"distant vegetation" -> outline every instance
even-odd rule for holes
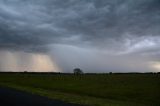
[[[83,74],[83,71],[79,68],[75,68],[73,71],[73,73],[77,75],[78,74]]]
[[[29,73],[24,73],[22,74],[18,73],[12,74],[14,73],[0,73],[0,85],[2,86],[6,86],[25,91],[49,97],[49,98],[58,99],[65,101],[76,103],[89,105],[94,106],[160,106],[160,74],[151,73],[145,74],[134,73],[130,74],[121,74],[123,73],[116,74],[112,73],[108,74],[84,74],[80,75],[68,74],[55,73],[55,74],[50,73],[46,74],[40,73],[41,74]]]

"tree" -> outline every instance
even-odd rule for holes
[[[83,74],[83,71],[79,68],[75,68],[73,71],[74,74]]]
[[[24,73],[27,73],[29,71],[24,71]]]
[[[109,72],[109,74],[112,74],[112,72]]]

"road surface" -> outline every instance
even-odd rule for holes
[[[0,106],[82,106],[80,105],[72,104],[63,102],[61,101],[48,99],[47,97],[44,97],[28,93],[16,90],[9,88],[0,87]]]

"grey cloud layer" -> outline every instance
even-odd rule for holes
[[[159,46],[159,41],[155,41],[155,39],[150,39],[150,37],[159,38],[160,32],[159,28],[160,28],[160,0],[67,0],[33,0],[0,0],[0,48],[9,50],[13,49],[33,52],[36,51],[47,51],[48,45],[53,44],[63,44],[81,46],[88,46],[112,50],[112,49],[122,51],[126,49],[126,52],[129,52],[128,48],[132,47],[134,50],[134,46],[141,41],[136,38],[139,37],[143,40],[147,40],[154,43],[156,48]],[[137,39],[135,42],[133,39]],[[129,45],[126,45],[129,41]]]

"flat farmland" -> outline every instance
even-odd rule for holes
[[[0,86],[7,87],[8,87],[35,94],[48,97],[48,98],[60,100],[72,103],[76,103],[85,105],[96,106],[160,106],[160,74],[86,74],[82,75],[64,74],[42,74],[22,73],[0,73]]]

